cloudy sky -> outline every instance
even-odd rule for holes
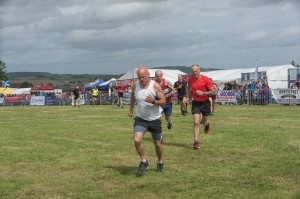
[[[189,66],[197,62],[202,67],[211,67],[225,69],[255,67],[257,58],[259,66],[274,66],[287,64],[293,60],[300,64],[300,0],[212,0],[208,1],[190,0],[0,0],[0,59],[6,63],[7,72],[42,72],[78,74],[120,74],[140,65],[145,65],[149,67],[166,66]]]

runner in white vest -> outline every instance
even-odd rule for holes
[[[163,170],[163,164],[162,160],[163,148],[161,141],[162,131],[160,115],[160,106],[164,105],[166,101],[161,87],[158,83],[151,80],[150,75],[148,69],[144,66],[142,66],[137,69],[138,81],[132,85],[132,92],[130,102],[130,108],[128,114],[129,117],[133,117],[133,108],[136,103],[136,116],[134,124],[134,141],[136,150],[140,157],[141,161],[139,166],[137,170],[137,175],[143,175],[145,170],[149,165],[144,152],[144,148],[142,143],[142,139],[146,131],[152,132],[151,133],[158,161],[156,171],[161,173]]]

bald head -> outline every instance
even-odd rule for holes
[[[139,77],[139,74],[143,76],[145,75],[149,75],[148,68],[147,70],[146,66],[139,66],[137,70],[137,73]]]
[[[192,70],[195,69],[193,70],[197,69],[200,70],[200,68],[198,64],[193,64],[192,66]]]
[[[200,68],[198,64],[193,64],[192,67],[191,66],[193,76],[195,76],[197,78],[201,77],[200,76]]]
[[[148,70],[145,66],[141,66],[140,67],[139,66],[137,70],[137,74],[140,84],[143,86],[147,86],[150,81],[150,75]]]
[[[163,74],[161,70],[156,70],[155,72],[155,76],[162,76]]]
[[[155,81],[159,83],[161,83],[163,80],[163,72],[160,70],[156,70],[155,73]]]

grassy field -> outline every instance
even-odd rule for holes
[[[133,119],[127,117],[128,105],[121,110],[114,106],[84,106],[79,108],[67,107],[0,107],[0,199],[71,198],[86,199],[95,198],[225,198],[269,198],[296,199],[300,198],[300,107],[275,105],[265,106],[251,106],[247,105],[237,106],[217,106],[215,115],[210,117],[211,131],[208,135],[201,133],[201,150],[192,150],[193,139],[191,114],[185,117],[179,115],[179,108],[176,104],[173,108],[173,127],[171,131],[167,130],[165,121],[163,121],[164,139],[164,157],[165,169],[163,173],[156,173],[156,157],[149,132],[145,135],[144,142],[145,150],[150,164],[143,177],[136,177],[135,172],[140,161],[134,147],[133,140]]]

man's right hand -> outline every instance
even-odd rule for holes
[[[128,116],[130,117],[134,117],[132,116],[134,115],[132,110],[129,110],[128,112]]]

